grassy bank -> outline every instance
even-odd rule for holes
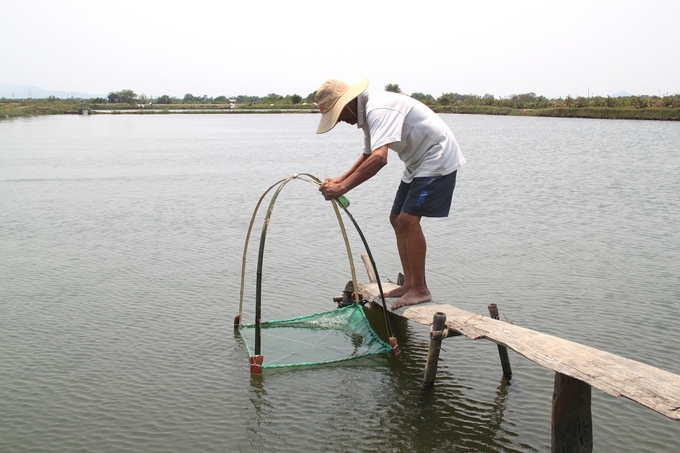
[[[142,107],[123,103],[105,104],[82,102],[67,100],[29,100],[23,101],[0,102],[0,119],[7,119],[33,116],[67,114],[78,114],[85,108],[95,113],[99,110],[109,113],[143,114],[176,113],[194,114],[207,113],[288,113],[317,111],[315,105],[284,105],[244,104],[233,108],[228,104],[213,103],[209,104],[186,103],[160,104],[148,104]]]
[[[296,111],[308,112],[314,109],[314,105],[281,105],[249,104],[239,105],[233,108],[228,104],[198,104],[194,103],[170,104],[156,104],[140,108],[126,104],[106,104],[84,103],[72,100],[48,99],[44,100],[31,100],[0,103],[0,119],[59,114],[77,114],[83,109],[114,111],[129,113],[183,113],[253,113],[259,111],[263,113],[288,113]],[[641,108],[629,107],[563,107],[524,109],[505,107],[475,105],[463,106],[446,106],[432,105],[431,108],[438,113],[449,113],[495,115],[530,116],[580,118],[657,120],[680,121],[680,108],[656,107]]]
[[[441,106],[432,108],[438,113],[448,113],[471,114],[526,116],[560,117],[571,118],[614,119],[664,120],[680,121],[680,109],[659,107],[651,108],[628,108],[606,107],[593,107],[571,108],[566,107],[535,109],[516,109],[503,107],[481,106]]]
[[[65,101],[37,100],[31,100],[29,101],[0,103],[0,119],[5,119],[34,116],[64,114],[76,114],[85,106],[78,102]]]

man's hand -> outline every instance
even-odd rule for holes
[[[345,193],[338,178],[326,178],[323,184],[319,188],[319,190],[322,194],[326,200],[330,200],[335,199],[339,197]]]

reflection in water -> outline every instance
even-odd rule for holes
[[[505,377],[503,377],[498,388],[497,387],[496,395],[494,399],[493,410],[491,415],[492,425],[497,426],[501,424],[503,420],[503,416],[505,409],[506,400],[508,395],[508,388],[510,384]]]
[[[284,451],[296,443],[305,443],[308,436],[316,437],[320,445],[333,445],[332,452],[342,445],[349,449],[359,443],[365,451],[428,452],[437,450],[494,452],[499,451],[528,451],[534,449],[514,443],[517,435],[504,419],[508,395],[508,383],[503,380],[491,402],[469,396],[469,388],[445,367],[441,369],[435,386],[426,392],[422,388],[423,372],[427,358],[428,338],[402,318],[391,316],[392,328],[403,350],[401,356],[364,359],[339,366],[331,365],[283,370],[265,370],[263,376],[251,376],[249,397],[254,413],[248,416],[249,438],[252,446],[261,445],[265,438],[267,447],[272,445],[271,436],[280,437],[284,426],[291,430],[276,443],[274,450]],[[380,335],[386,335],[381,308],[373,307],[365,311]],[[290,385],[307,387],[309,391],[304,397],[286,392],[285,388]],[[306,414],[301,427],[291,423],[301,412]],[[322,401],[329,398],[335,402],[329,411]],[[368,369],[375,380],[355,380],[366,375]],[[445,341],[467,341],[459,336]]]
[[[506,426],[503,418],[506,402],[507,390],[504,386],[491,403],[470,396],[469,388],[444,366],[440,367],[435,385],[428,392],[422,389],[423,375],[428,353],[429,339],[422,331],[417,332],[404,322],[396,329],[403,352],[399,358],[390,362],[390,385],[394,393],[386,400],[399,402],[388,407],[390,439],[389,449],[400,451],[431,451],[442,449],[457,451],[527,451],[518,445],[513,445],[513,439],[518,436]],[[465,337],[455,337],[443,340],[447,343],[465,341]]]

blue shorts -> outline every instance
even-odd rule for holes
[[[413,179],[411,183],[401,182],[395,197],[394,203],[391,210],[391,214],[395,215],[399,215],[402,211],[412,215],[423,217],[447,217],[449,213],[454,189],[455,188],[457,171],[444,176],[418,177]]]

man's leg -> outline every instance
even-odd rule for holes
[[[421,217],[402,212],[396,219],[392,219],[397,239],[397,244],[404,273],[404,285],[388,293],[388,297],[400,297],[392,306],[393,310],[404,306],[426,302],[431,300],[431,294],[426,284],[425,271],[426,241],[420,223]]]
[[[395,233],[398,251],[404,277],[404,281],[403,285],[385,293],[385,297],[401,297],[407,293],[410,289],[412,284],[412,277],[410,265],[408,257],[406,237],[399,223],[399,215],[390,214],[390,221]]]

